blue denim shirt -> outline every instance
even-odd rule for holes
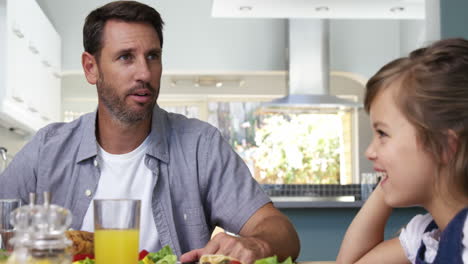
[[[251,175],[246,165],[223,138],[216,128],[204,122],[164,111],[156,106],[153,113],[149,144],[144,162],[156,178],[156,183],[152,196],[152,210],[161,245],[170,245],[177,255],[206,245],[215,226],[219,226],[233,233],[238,233],[247,220],[261,207],[271,201]],[[50,190],[53,203],[70,209],[73,215],[72,229],[80,229],[84,217],[99,183],[100,169],[97,157],[97,143],[95,134],[96,112],[85,115],[70,123],[54,123],[38,131],[33,138],[14,158],[7,169],[0,176],[0,198],[20,198],[23,203],[28,203],[28,193],[33,192],[39,194]],[[41,202],[42,195],[38,195],[38,202]]]

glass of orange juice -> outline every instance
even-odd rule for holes
[[[98,199],[94,201],[94,228],[95,226],[94,240],[95,264],[138,264],[139,244],[140,209],[141,205],[141,200],[121,199]]]

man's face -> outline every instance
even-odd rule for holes
[[[161,59],[161,48],[159,38],[155,30],[151,25],[142,23],[126,22],[115,20],[111,20],[106,23],[103,33],[102,46],[100,55],[97,59],[97,65],[99,76],[96,83],[99,100],[99,110],[109,112],[111,117],[118,120],[123,123],[132,124],[151,117],[152,110],[155,104],[159,93],[162,68]]]

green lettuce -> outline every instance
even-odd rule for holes
[[[73,264],[95,264],[95,261],[94,260],[87,257],[83,260],[73,262]]]
[[[177,259],[176,255],[173,252],[170,246],[168,245],[167,245],[157,252],[151,253],[150,253],[146,256],[156,264],[175,264]]]
[[[255,264],[293,264],[291,257],[289,257],[285,260],[283,262],[279,262],[276,255],[274,256],[261,259],[255,261]]]
[[[4,249],[0,249],[0,261],[6,261],[8,258],[8,252]]]
[[[176,264],[177,260],[177,256],[175,255],[166,255],[166,256],[154,263],[157,264]]]

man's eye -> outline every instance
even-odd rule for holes
[[[159,54],[153,53],[151,54],[150,54],[147,56],[148,60],[155,60],[159,59],[160,55],[159,57]]]
[[[131,59],[131,58],[130,54],[124,54],[122,55],[121,55],[117,58],[120,60],[126,61],[130,59]]]

